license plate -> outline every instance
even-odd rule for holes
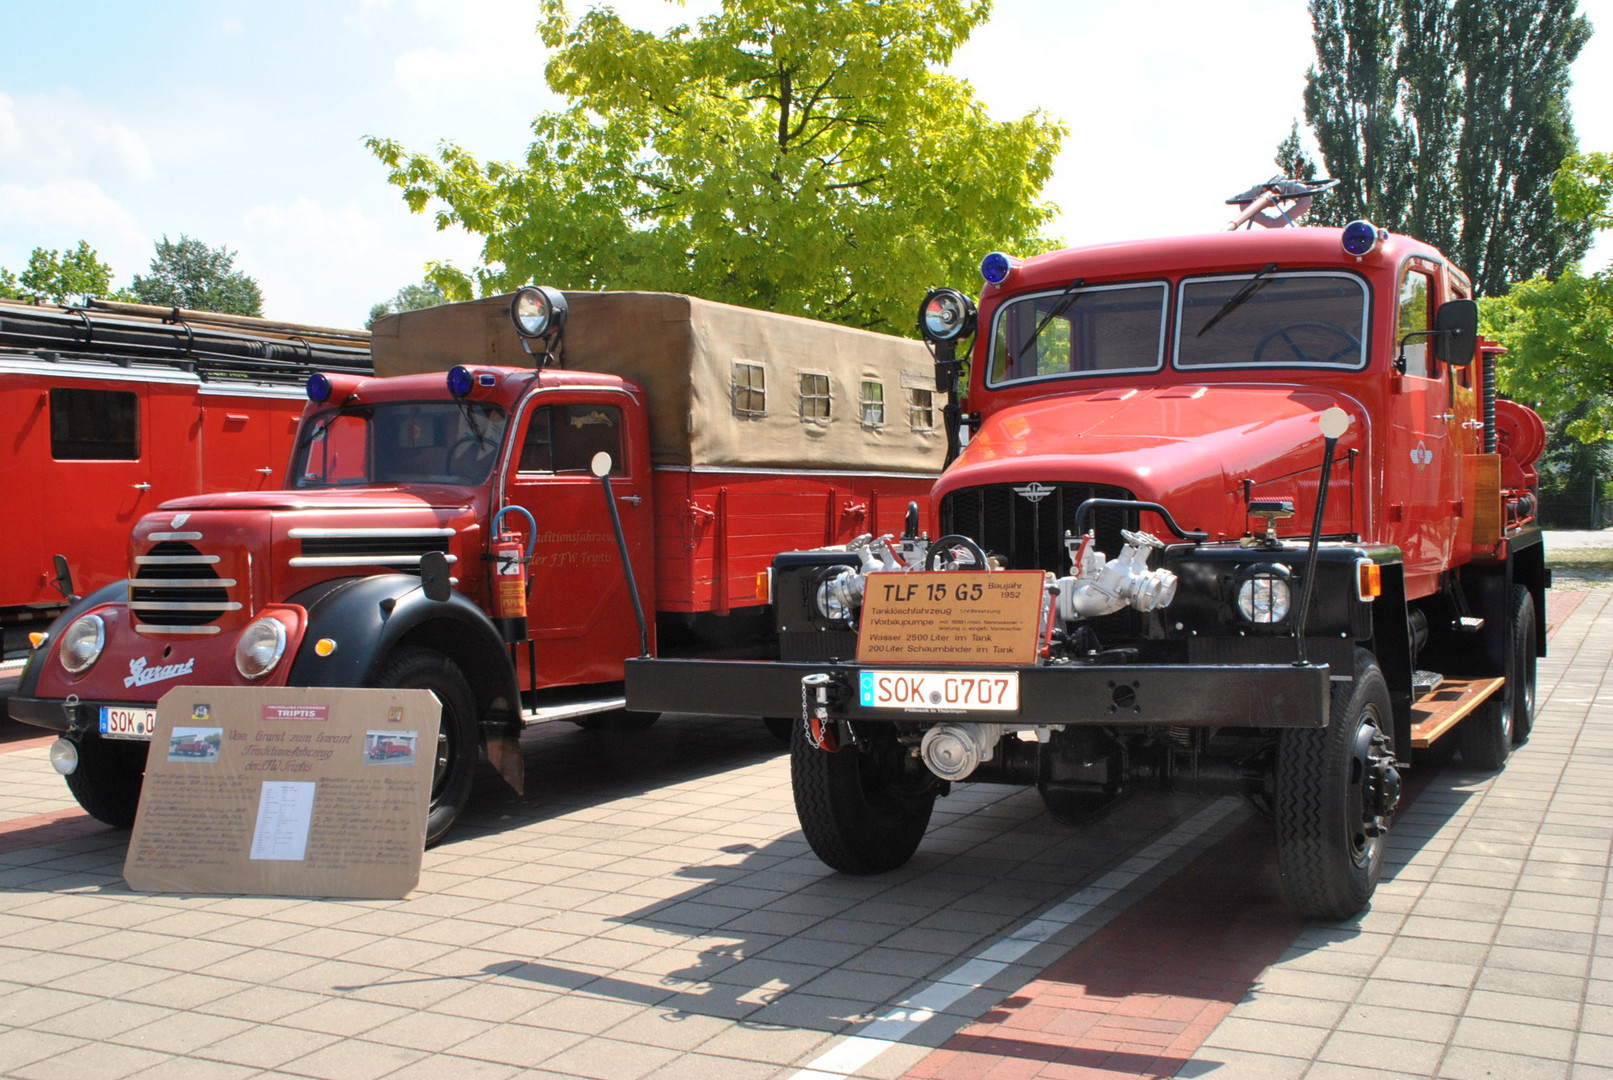
[[[925,672],[868,670],[860,673],[859,702],[862,707],[941,712],[1018,712],[1018,672]]]
[[[151,740],[156,723],[156,710],[149,708],[105,706],[100,708],[100,733],[108,738],[123,739]]]

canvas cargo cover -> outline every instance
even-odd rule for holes
[[[944,460],[943,394],[933,394],[931,411],[919,413],[915,429],[911,391],[934,391],[933,361],[923,343],[837,325],[718,303],[680,294],[632,292],[568,292],[569,317],[560,354],[561,367],[620,375],[646,388],[653,461],[661,466],[750,467],[939,473]],[[445,370],[457,364],[532,367],[509,316],[509,295],[385,316],[372,325],[372,351],[378,376]],[[761,415],[737,415],[733,384],[735,361],[763,368],[765,405]],[[827,375],[831,401],[829,420],[802,419],[801,375]],[[883,423],[863,423],[864,383],[878,382],[883,399]]]

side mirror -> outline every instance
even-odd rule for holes
[[[610,454],[605,451],[599,451],[591,458],[590,470],[596,478],[604,478],[610,474],[613,464]]]
[[[1466,366],[1474,360],[1477,342],[1478,312],[1476,302],[1471,299],[1452,299],[1438,307],[1435,318],[1435,354],[1440,361],[1457,367]]]
[[[446,555],[441,552],[428,552],[421,556],[419,567],[421,578],[421,588],[427,598],[435,602],[446,602],[452,595],[449,566]]]

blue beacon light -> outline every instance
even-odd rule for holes
[[[330,397],[332,390],[330,379],[325,374],[317,372],[309,376],[306,385],[306,392],[309,399],[316,404],[325,402]]]
[[[1340,243],[1345,253],[1358,258],[1367,254],[1374,249],[1381,238],[1380,232],[1376,226],[1366,220],[1356,220],[1349,223],[1344,227]]]
[[[1005,280],[1012,268],[1012,262],[1008,256],[1001,252],[992,252],[983,258],[980,269],[983,279],[990,284],[998,284]]]
[[[451,368],[447,374],[447,388],[454,397],[464,397],[470,393],[474,383],[473,372],[468,368],[461,365]]]

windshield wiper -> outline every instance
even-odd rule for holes
[[[299,451],[310,445],[322,435],[334,421],[342,415],[342,410],[358,396],[355,392],[332,410],[327,416],[312,427],[307,436],[300,440],[295,448]]]
[[[1063,314],[1074,300],[1078,289],[1084,284],[1084,278],[1077,278],[1070,282],[1059,296],[1055,304],[1042,318],[1028,339],[1014,355],[1013,361],[1016,365],[1025,355],[1035,343],[1040,334],[1053,319]]]
[[[1273,262],[1256,272],[1246,285],[1228,300],[1204,325],[1195,336],[1201,337],[1225,317],[1233,312],[1267,284],[1265,277],[1277,268],[1277,264]]]

